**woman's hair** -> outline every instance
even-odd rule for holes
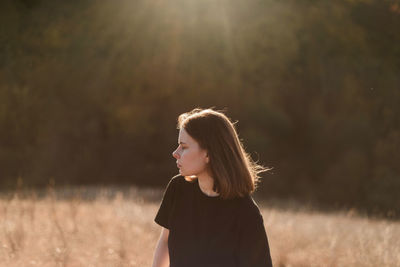
[[[219,193],[221,198],[226,199],[231,199],[237,197],[242,197],[250,194],[256,190],[260,178],[259,173],[267,171],[273,168],[266,168],[258,164],[252,160],[249,154],[245,151],[236,131],[235,126],[225,114],[220,111],[214,110],[211,108],[206,109],[196,108],[191,111],[179,115],[178,120],[177,129],[184,129],[191,137],[197,141],[200,147],[208,152],[210,174],[214,179],[214,185],[213,190]],[[192,177],[184,177],[187,179],[192,180]]]

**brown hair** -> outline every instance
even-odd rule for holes
[[[211,108],[206,109],[196,108],[191,111],[179,115],[178,120],[177,129],[183,128],[191,137],[197,141],[200,147],[208,152],[210,173],[214,179],[214,185],[213,190],[219,193],[222,199],[229,199],[248,195],[255,191],[260,178],[259,173],[267,171],[273,168],[266,168],[253,161],[248,153],[244,150],[243,145],[237,134],[235,127],[236,122],[232,123],[228,117],[220,111],[214,110]],[[191,177],[184,178],[191,180]]]

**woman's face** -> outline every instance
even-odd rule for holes
[[[177,163],[181,176],[187,176],[198,175],[207,171],[207,164],[209,160],[206,150],[200,148],[199,144],[182,128],[179,132],[178,142],[179,146],[172,154],[175,159],[177,159]]]

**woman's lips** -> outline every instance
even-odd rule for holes
[[[180,168],[181,168],[181,165],[177,163],[177,167]]]

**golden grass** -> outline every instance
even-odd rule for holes
[[[160,227],[153,222],[162,196],[162,190],[139,190],[135,188],[113,189],[80,188],[80,190],[70,190],[50,191],[40,197],[35,193],[29,195],[25,194],[3,195],[0,201],[0,266],[135,266],[142,267],[151,266],[154,249],[160,233]],[[291,211],[270,207],[258,201],[262,212],[270,244],[274,266],[400,266],[400,223],[396,222],[358,217],[353,212],[328,214],[304,210]]]

